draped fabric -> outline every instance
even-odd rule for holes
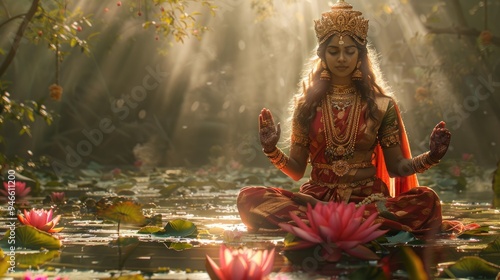
[[[325,156],[326,142],[324,113],[319,106],[316,116],[313,120],[307,135],[298,135],[297,139],[308,138],[309,159],[312,166],[310,180],[300,187],[300,192],[311,196],[321,201],[352,202],[366,205],[365,212],[366,218],[373,213],[378,213],[378,222],[382,223],[381,228],[408,231],[420,235],[436,232],[442,224],[441,205],[438,197],[432,189],[425,187],[418,187],[418,182],[415,175],[393,179],[389,178],[385,163],[381,138],[389,135],[398,141],[394,144],[399,144],[405,158],[411,158],[408,141],[399,110],[392,99],[386,96],[380,96],[376,98],[377,109],[375,114],[377,121],[366,116],[367,104],[362,102],[362,109],[356,129],[354,152],[353,156],[346,160],[351,167],[346,174],[339,174]],[[306,219],[305,212],[307,207],[294,201],[292,192],[275,187],[252,186],[243,188],[238,195],[237,205],[242,220],[250,230],[269,229],[279,230],[278,223],[291,223],[290,212],[300,217]],[[354,105],[350,107],[332,108],[334,118],[336,133],[340,134],[349,132],[349,117]],[[359,169],[372,166],[376,171],[373,177],[358,180],[357,173]]]
[[[376,176],[382,180],[389,188],[391,196],[398,196],[403,193],[411,189],[419,186],[418,180],[415,174],[405,177],[400,177],[393,179],[390,178],[386,168],[383,152],[380,144],[377,144],[374,153],[375,157],[373,161],[377,169]],[[395,104],[395,109],[397,114],[399,126],[400,136],[401,143],[400,144],[403,154],[404,158],[411,158],[411,152],[409,142],[404,124],[402,120],[399,108]]]

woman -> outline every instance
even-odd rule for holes
[[[277,188],[247,187],[241,190],[237,203],[242,220],[252,232],[261,229],[279,229],[278,223],[291,222],[290,211],[305,219],[306,205],[334,201],[353,202],[366,205],[366,217],[377,211],[381,228],[409,231],[421,235],[437,232],[442,222],[440,201],[434,191],[425,187],[418,187],[415,173],[423,172],[437,163],[445,154],[450,142],[451,135],[443,121],[435,126],[430,137],[430,151],[412,158],[410,153],[405,131],[396,103],[377,82],[376,76],[367,45],[368,20],[363,18],[361,12],[353,10],[351,5],[339,0],[330,11],[323,13],[321,19],[315,21],[315,30],[318,41],[317,56],[313,61],[311,71],[303,79],[301,92],[296,96],[293,109],[290,155],[286,155],[276,146],[280,137],[280,124],[275,125],[271,112],[264,108],[259,117],[259,127],[260,139],[263,150],[273,164],[284,173],[295,180],[302,179],[309,161],[312,166],[310,180],[302,185],[298,194]],[[393,192],[388,191],[393,180]],[[390,181],[389,175],[396,178]]]

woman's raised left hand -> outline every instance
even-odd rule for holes
[[[451,139],[451,135],[450,131],[446,127],[446,123],[442,121],[436,125],[433,130],[430,137],[430,155],[431,159],[437,162],[442,158],[443,158],[447,151],[450,144]]]

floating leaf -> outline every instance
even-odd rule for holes
[[[160,190],[160,194],[164,197],[168,197],[169,196],[176,190],[180,187],[180,186],[176,184],[172,184],[165,187]]]
[[[176,251],[182,251],[184,250],[193,248],[193,245],[191,243],[183,242],[177,242],[173,243],[170,243],[168,246],[169,249],[172,249]]]
[[[22,268],[20,269],[36,268],[57,257],[59,257],[61,251],[57,250],[49,250],[51,251],[46,251],[35,253],[20,253],[16,254],[16,257],[17,267]]]
[[[160,232],[164,232],[164,228],[156,226],[147,226],[142,228],[137,232],[140,234],[151,234]]]
[[[39,230],[31,226],[20,226],[15,229],[15,246],[18,247],[38,250],[42,248],[52,250],[61,248],[62,244],[60,240],[48,233]],[[11,232],[9,229],[5,234],[1,241],[2,243],[6,243],[14,239],[7,239],[11,236]]]
[[[468,237],[469,236],[479,235],[490,232],[489,231],[489,226],[482,226],[474,229],[466,230],[461,234],[460,235],[461,238],[464,238],[464,235]]]
[[[169,236],[174,236],[183,237],[192,236],[197,234],[197,227],[191,222],[186,220],[178,219],[174,219],[176,220],[169,221],[165,227],[164,228],[165,230],[165,234]]]
[[[391,236],[384,236],[380,239],[386,239],[388,244],[405,244],[416,240],[416,239],[412,233],[404,231],[401,231],[395,235]]]
[[[462,258],[454,264],[444,270],[447,275],[452,278],[463,277],[463,278],[470,277],[495,278],[500,272],[500,266],[488,262],[481,258],[473,256],[470,256]]]
[[[482,250],[479,254],[479,256],[487,261],[500,265],[500,237],[497,237],[493,242],[489,243],[487,247]]]
[[[117,222],[123,223],[134,224],[141,224],[144,222],[145,218],[142,211],[142,206],[131,201],[119,201],[99,211],[98,214],[102,218]]]

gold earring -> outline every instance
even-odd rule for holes
[[[322,61],[321,64],[324,70],[321,72],[320,76],[320,80],[324,80],[327,81],[331,80],[331,74],[329,70],[328,70],[326,65],[324,61]]]
[[[361,61],[360,60],[357,64],[357,66],[355,70],[352,75],[352,80],[362,80],[362,73],[360,69],[359,69],[361,65]]]

